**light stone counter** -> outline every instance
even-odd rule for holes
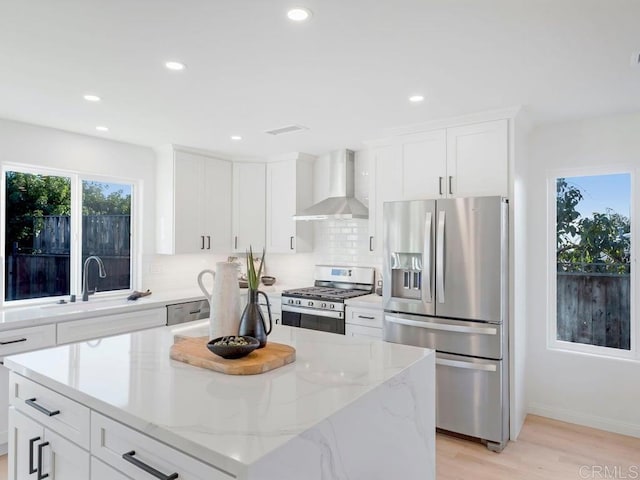
[[[169,350],[175,334],[197,336],[207,334],[207,321],[153,329],[104,339],[97,342],[81,343],[8,357],[4,363],[13,371],[81,403],[92,409],[241,479],[261,479],[296,480],[393,478],[435,480],[435,353],[426,349],[275,325],[269,340],[292,345],[297,349],[297,359],[294,363],[261,375],[249,376],[229,376],[169,360]]]
[[[10,307],[0,310],[0,331],[4,331],[27,327],[116,314],[133,312],[166,306],[167,305],[205,299],[199,288],[192,288],[159,292],[154,292],[149,296],[133,301],[127,301],[128,294],[106,297],[91,296],[88,302],[78,301],[61,305],[57,304],[53,301],[26,307]]]
[[[370,294],[345,300],[345,305],[349,307],[378,309],[382,310],[383,306],[383,297],[375,294]]]

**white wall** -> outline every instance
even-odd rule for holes
[[[534,130],[530,138],[529,165],[526,182],[528,213],[527,229],[528,267],[527,281],[528,301],[528,322],[527,369],[529,412],[571,422],[640,437],[640,380],[640,363],[566,352],[548,350],[546,346],[547,296],[546,244],[547,234],[547,201],[546,178],[549,172],[558,169],[593,167],[617,164],[629,164],[640,167],[640,113],[544,126]],[[638,322],[635,314],[631,321]]]
[[[139,181],[142,192],[141,212],[142,216],[138,225],[138,233],[141,233],[138,255],[154,250],[154,241],[155,209],[154,211],[155,155],[152,149],[54,129],[0,119],[0,164],[17,163],[78,172],[87,174],[117,177]],[[137,280],[140,281],[140,271]]]

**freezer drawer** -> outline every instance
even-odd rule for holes
[[[509,418],[502,409],[509,408],[503,404],[506,398],[503,381],[503,361],[488,360],[437,353],[436,358],[436,426],[442,429],[482,439],[499,445],[495,450],[501,450],[507,440],[506,424]]]
[[[383,327],[384,340],[391,342],[430,348],[442,352],[494,359],[503,359],[503,352],[504,325],[491,323],[467,321],[396,313],[385,312]]]

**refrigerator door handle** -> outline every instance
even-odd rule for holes
[[[432,213],[427,211],[425,218],[425,225],[424,240],[423,253],[424,257],[423,266],[422,293],[422,299],[424,303],[432,303],[431,274],[431,240],[432,218]]]
[[[487,335],[496,335],[498,332],[497,328],[493,327],[470,327],[447,324],[413,320],[387,315],[385,315],[385,320],[389,322],[409,326],[413,326],[426,329],[446,331],[460,333],[465,333]]]
[[[460,368],[476,370],[495,372],[497,370],[496,365],[488,364],[481,364],[469,362],[459,361],[440,358],[436,358],[436,365],[448,366],[456,368]]]
[[[445,303],[444,278],[444,253],[445,244],[444,246],[445,224],[445,211],[440,211],[438,214],[438,221],[436,245],[436,250],[437,254],[436,259],[436,291],[439,304],[440,303]]]

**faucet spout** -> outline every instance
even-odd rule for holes
[[[106,271],[103,262],[100,257],[96,256],[89,256],[84,262],[82,278],[83,287],[82,294],[82,301],[88,301],[89,295],[95,293],[96,289],[91,292],[88,289],[88,266],[91,260],[95,260],[98,265],[100,278],[106,278]]]

